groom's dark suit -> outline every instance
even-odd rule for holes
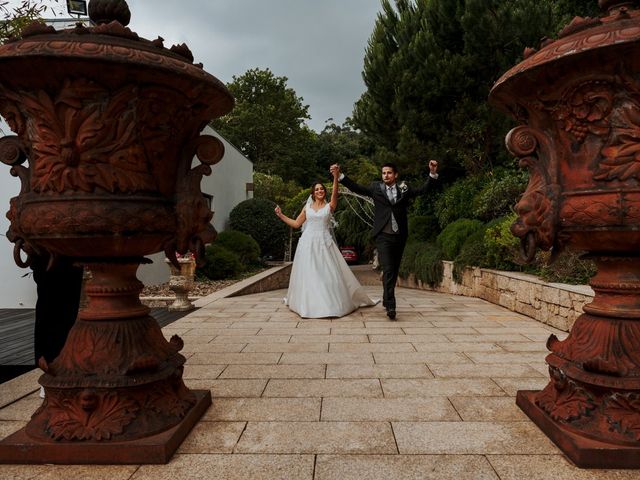
[[[387,186],[382,182],[374,182],[367,187],[358,184],[344,175],[340,182],[350,190],[356,193],[372,198],[374,205],[374,221],[372,233],[375,240],[379,262],[383,270],[383,304],[386,309],[395,313],[396,306],[395,289],[401,260],[408,235],[407,209],[409,200],[425,193],[437,183],[436,178],[429,176],[424,184],[418,188],[412,188],[408,186],[401,188],[396,184],[392,188],[396,188],[395,193],[387,191]],[[392,214],[397,225],[393,225]]]

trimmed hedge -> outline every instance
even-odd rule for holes
[[[462,218],[446,226],[436,239],[436,243],[442,250],[445,260],[454,260],[456,256],[460,253],[461,248],[470,236],[483,229],[483,225],[481,221]]]
[[[215,244],[223,247],[237,255],[244,266],[256,265],[260,264],[260,247],[256,241],[248,234],[234,230],[227,230],[218,234]]]
[[[205,250],[205,261],[203,266],[198,269],[198,273],[212,280],[218,280],[236,277],[244,270],[242,263],[238,255],[215,243],[214,243],[207,246]]]
[[[283,258],[288,231],[286,224],[276,217],[274,210],[276,205],[272,201],[261,199],[249,199],[238,204],[230,213],[230,225],[232,229],[248,234],[257,242],[264,256],[271,256],[279,259]]]
[[[433,244],[425,242],[410,242],[405,249],[402,260],[399,273],[400,277],[407,278],[410,274],[414,274],[416,278],[432,287],[434,287],[441,283],[444,271],[442,262],[443,258],[441,249]]]

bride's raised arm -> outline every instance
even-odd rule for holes
[[[332,192],[331,194],[330,209],[333,213],[337,207],[338,203],[338,194],[339,178],[340,172],[339,168],[337,168],[332,170],[333,178]]]
[[[290,218],[283,214],[279,206],[276,206],[275,211],[276,216],[289,226],[293,228],[299,228],[303,225],[306,220],[306,208],[303,208],[298,217],[294,220]]]

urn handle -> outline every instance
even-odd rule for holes
[[[557,179],[558,172],[557,161],[549,140],[544,133],[528,126],[521,125],[511,130],[506,137],[506,146],[511,153],[520,159],[519,165],[524,168],[528,168],[530,176],[527,188],[515,207],[518,217],[511,227],[511,232],[521,240],[521,256],[525,262],[530,263],[534,260],[537,248],[548,250],[555,246],[554,252],[558,247],[556,243],[556,222],[560,193],[560,189]]]
[[[26,193],[30,191],[29,169],[22,165],[27,159],[27,150],[24,144],[18,136],[11,135],[0,138],[0,161],[3,163],[12,167],[10,171],[11,175],[19,178],[21,182],[21,190],[20,194]]]
[[[165,253],[167,257],[176,268],[180,268],[175,253],[185,254],[188,250],[195,254],[197,266],[201,265],[204,259],[204,247],[215,240],[217,233],[210,222],[213,216],[208,203],[201,192],[201,181],[203,176],[209,176],[212,172],[211,165],[215,165],[222,159],[225,150],[222,142],[216,137],[209,135],[203,135],[196,138],[185,150],[183,165],[178,174],[176,186],[176,210],[178,222],[176,237],[165,246]],[[191,168],[192,159],[194,154],[202,162],[198,166]]]

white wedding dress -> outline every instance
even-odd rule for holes
[[[350,313],[359,307],[374,305],[379,302],[369,298],[342,256],[330,232],[331,211],[328,203],[316,212],[310,205],[306,206],[306,221],[294,258],[287,295],[285,302],[291,310],[306,318],[340,317]]]

